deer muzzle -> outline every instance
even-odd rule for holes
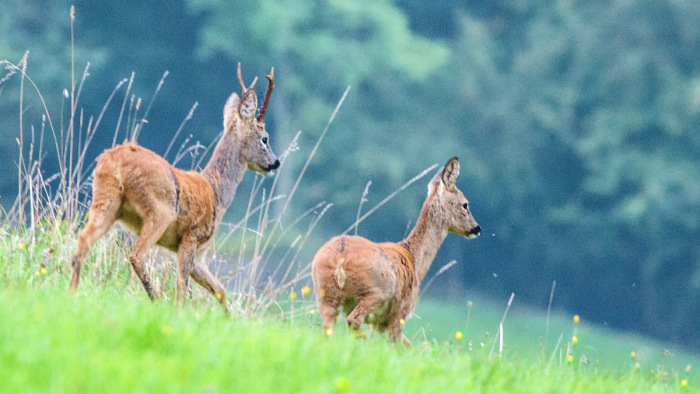
[[[469,239],[473,239],[479,236],[481,231],[481,229],[479,225],[477,225],[477,226],[471,229],[466,235],[467,238]]]

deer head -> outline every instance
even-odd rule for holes
[[[223,113],[224,133],[222,140],[236,139],[241,149],[241,159],[245,161],[248,169],[265,175],[269,172],[279,167],[280,163],[269,144],[269,135],[265,128],[264,117],[274,85],[274,67],[267,77],[269,82],[264,104],[256,118],[258,102],[254,87],[257,81],[257,76],[249,87],[245,86],[241,74],[241,67],[239,62],[238,67],[238,78],[241,89],[241,99],[236,92],[231,94],[224,107]]]
[[[456,186],[456,182],[459,175],[460,169],[459,161],[457,157],[453,157],[448,162],[432,179],[429,184],[429,199],[432,199],[432,203],[438,213],[436,215],[442,219],[449,232],[463,235],[470,239],[480,236],[481,229],[473,217],[469,207],[469,202],[462,192]]]

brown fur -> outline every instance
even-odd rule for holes
[[[73,274],[70,285],[71,292],[78,287],[81,268],[91,246],[119,219],[139,236],[129,257],[132,266],[150,298],[154,298],[150,276],[145,266],[145,254],[155,243],[177,253],[178,261],[177,299],[179,304],[183,301],[190,276],[218,299],[228,309],[226,290],[200,259],[232,200],[246,168],[265,174],[279,166],[279,162],[269,146],[261,108],[261,116],[255,118],[257,99],[252,85],[246,89],[240,76],[239,63],[239,81],[242,87],[242,100],[235,92],[230,96],[224,108],[224,132],[203,172],[179,170],[152,151],[132,143],[127,143],[107,150],[98,157],[94,173],[93,196],[88,222],[80,233],[76,251],[72,258]],[[266,103],[272,90],[272,72],[268,77],[270,82]]]
[[[416,303],[419,287],[447,233],[452,232],[473,238],[479,235],[480,229],[468,208],[468,201],[455,185],[459,172],[459,161],[453,157],[430,182],[428,197],[424,203],[416,225],[407,238],[398,243],[376,243],[359,236],[338,236],[331,239],[318,250],[312,262],[312,277],[318,305],[323,321],[324,329],[329,333],[338,316],[340,307],[344,307],[348,325],[354,332],[361,332],[361,324],[368,323],[373,325],[381,332],[388,331],[393,342],[402,336],[402,321],[408,317]]]

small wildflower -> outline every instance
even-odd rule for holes
[[[637,357],[636,356],[636,352],[634,351],[633,351],[630,353],[630,357],[633,358]]]
[[[573,344],[577,344],[578,343],[578,339],[577,336],[573,336],[572,338],[572,342]]]
[[[117,280],[115,283],[116,288],[117,287],[120,287],[122,285],[120,281]]]
[[[468,301],[467,304],[467,305],[470,309],[473,305],[472,301]]]
[[[325,334],[328,336],[334,335],[333,334],[333,329],[331,328],[329,328],[325,330]]]
[[[405,323],[406,323],[404,319],[400,319],[399,321],[400,325],[405,325]]]
[[[166,264],[167,262],[167,265],[172,265],[172,261],[171,260],[167,260]]]
[[[47,268],[45,267],[41,267],[39,271],[42,275],[46,275],[47,273]]]
[[[309,286],[303,286],[301,290],[302,295],[305,296],[309,294],[310,294],[311,290]]]
[[[573,317],[573,321],[574,323],[578,323],[580,322],[580,318],[579,315],[574,315]]]
[[[292,300],[297,298],[297,293],[293,290],[291,290],[289,294],[289,298],[292,299]]]
[[[34,273],[38,276],[41,274],[39,273],[41,272],[37,271]]]
[[[341,377],[336,380],[335,386],[337,390],[342,391],[347,391],[350,387],[350,380],[345,377]]]
[[[460,331],[456,331],[455,334],[455,339],[457,340],[461,340],[463,336],[463,333]]]
[[[567,361],[570,362],[572,362],[574,357],[572,356],[574,355],[570,354],[567,357]]]
[[[223,296],[222,294],[217,292],[215,296],[218,299],[216,300],[220,300],[224,297]]]
[[[681,386],[684,387],[688,386],[687,385],[687,380],[685,379],[684,378],[681,382]]]
[[[26,245],[23,243],[19,243],[17,246],[18,249],[21,250],[26,249]]]
[[[312,308],[309,312],[310,315],[315,315],[315,310],[313,309]]]

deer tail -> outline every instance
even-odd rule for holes
[[[335,271],[335,277],[339,288],[343,290],[345,282],[346,279],[346,275],[345,271],[343,267],[345,260],[344,258],[340,258],[337,263],[337,265]]]

